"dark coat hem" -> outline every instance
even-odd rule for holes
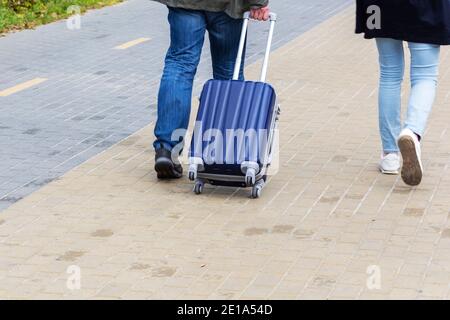
[[[365,39],[388,38],[410,42],[419,43],[425,43],[439,45],[443,46],[446,45],[450,45],[450,39],[444,39],[437,37],[433,37],[428,34],[427,35],[413,34],[402,34],[398,33],[394,34],[387,32],[380,32],[382,31],[368,33],[360,30],[356,30],[356,34],[363,34]]]
[[[418,43],[424,43],[440,45],[450,45],[450,0],[356,0],[356,33],[364,33],[365,38],[369,39],[376,38],[389,38]],[[370,30],[367,25],[368,19],[375,14],[366,10],[373,5],[379,7],[381,15],[378,16],[381,29]]]

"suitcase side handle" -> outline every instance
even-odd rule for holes
[[[248,11],[243,14],[243,23],[238,52],[233,76],[233,80],[238,80],[241,66],[243,53],[248,29],[248,25],[250,18],[250,12]],[[267,74],[268,67],[271,47],[272,43],[275,24],[277,20],[277,14],[272,12],[271,12],[269,16],[270,26],[266,47],[265,54],[262,66],[260,80],[261,82],[265,82]]]

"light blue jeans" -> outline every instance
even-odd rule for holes
[[[401,88],[405,66],[404,50],[403,41],[385,38],[378,38],[376,41],[379,53],[380,73],[379,100],[379,125],[384,153],[398,152],[397,140],[402,128],[401,117]],[[432,108],[435,98],[437,85],[440,49],[440,45],[417,43],[409,42],[409,49],[411,53],[411,89],[405,122],[403,128],[408,128],[421,137],[423,136],[428,118]]]

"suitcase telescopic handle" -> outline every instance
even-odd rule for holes
[[[243,53],[248,29],[248,25],[250,18],[250,12],[245,12],[243,18],[243,23],[238,52],[233,76],[233,80],[238,80],[240,71]],[[261,73],[260,81],[265,83],[269,61],[270,53],[272,42],[275,24],[277,17],[276,13],[271,12],[269,16],[270,26],[266,48],[265,54],[262,66]]]

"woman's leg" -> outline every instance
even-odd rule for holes
[[[398,140],[398,144],[402,154],[403,164],[401,175],[404,182],[409,185],[414,186],[419,185],[422,179],[423,169],[421,155],[420,137],[423,136],[430,111],[435,100],[438,72],[440,46],[435,45],[415,43],[409,43],[409,47],[411,52],[411,92],[405,127],[402,131]]]
[[[401,129],[401,85],[403,80],[404,70],[404,55],[403,42],[398,40],[383,38],[377,38],[376,41],[379,53],[380,73],[379,96],[379,125],[384,154],[398,152],[397,139]]]
[[[412,131],[420,137],[423,136],[428,118],[435,100],[438,77],[440,46],[431,44],[409,43],[409,47],[411,52],[411,93],[409,102],[405,127]]]

